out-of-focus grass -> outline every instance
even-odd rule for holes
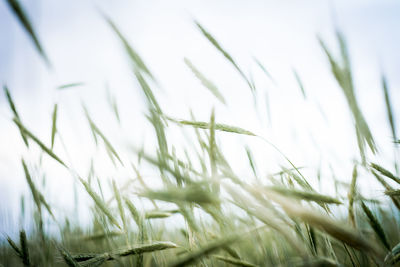
[[[111,19],[105,18],[120,40],[132,65],[134,75],[146,98],[148,110],[147,117],[154,129],[157,140],[156,156],[152,156],[141,149],[133,149],[140,162],[145,162],[158,171],[161,187],[154,188],[143,180],[140,169],[116,149],[90,117],[86,107],[81,115],[86,117],[96,145],[103,145],[111,160],[122,164],[114,164],[115,168],[128,165],[133,165],[132,174],[139,182],[135,190],[128,185],[120,186],[114,178],[109,184],[113,197],[108,200],[103,197],[103,187],[92,167],[87,178],[80,177],[70,164],[58,157],[54,144],[58,132],[57,103],[53,109],[50,146],[35,136],[24,124],[18,113],[8,87],[3,88],[14,118],[10,118],[20,130],[22,140],[28,147],[29,143],[38,145],[44,153],[68,169],[72,177],[87,193],[93,201],[91,226],[85,229],[73,223],[73,218],[58,218],[53,215],[53,208],[46,200],[46,196],[35,183],[35,178],[30,171],[31,166],[22,159],[22,165],[35,207],[32,222],[33,230],[27,234],[21,229],[19,241],[7,237],[7,243],[0,244],[0,265],[5,266],[181,266],[189,265],[206,266],[372,266],[396,265],[400,258],[398,227],[400,220],[398,215],[400,190],[390,185],[393,181],[399,184],[400,180],[390,169],[368,161],[365,142],[373,152],[377,152],[375,141],[357,102],[348,53],[343,36],[338,34],[341,56],[337,59],[321,40],[321,46],[327,57],[333,74],[345,95],[354,119],[362,159],[355,166],[347,188],[331,196],[324,195],[310,185],[307,178],[293,162],[275,146],[263,137],[249,130],[219,122],[218,116],[213,109],[209,122],[171,118],[165,113],[151,87],[157,85],[155,78],[142,59]],[[252,138],[260,138],[279,152],[292,168],[282,167],[280,172],[267,177],[258,169],[251,149],[246,144],[245,149],[249,163],[249,176],[253,175],[257,179],[249,181],[236,174],[219,144],[221,132]],[[178,156],[165,130],[176,125],[192,129],[197,139],[193,139],[201,150],[182,158]],[[382,202],[366,199],[358,189],[358,185],[376,177],[386,191],[387,201]],[[230,62],[256,95],[256,87],[229,54],[203,26],[196,22],[201,34]],[[200,81],[223,104],[227,103],[220,90],[186,58],[186,64]],[[34,40],[41,55],[45,55],[28,21],[23,14],[17,1],[8,1]],[[394,140],[396,136],[393,110],[390,102],[387,82],[382,80],[389,124]],[[338,205],[348,210],[348,218],[340,217],[332,208]],[[109,102],[119,122],[120,118],[116,101],[109,94]],[[137,203],[138,199],[147,200],[154,206],[150,209],[144,209]],[[59,235],[50,234],[46,228],[48,224],[58,225]],[[301,78],[295,70],[295,77],[305,98],[306,94]],[[172,227],[162,221],[178,218],[183,221]],[[44,224],[44,211],[51,215],[50,221]],[[260,62],[255,60],[268,77],[273,79]],[[60,85],[59,89],[81,85],[77,84]],[[361,168],[367,177],[357,178]],[[160,208],[162,203],[169,203],[169,208]]]

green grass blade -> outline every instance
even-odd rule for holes
[[[194,184],[184,187],[175,187],[171,186],[163,190],[157,190],[159,191],[151,190],[146,190],[142,195],[148,198],[153,199],[161,200],[163,201],[176,203],[178,204],[187,202],[190,203],[196,203],[200,205],[209,204],[218,204],[220,201],[217,196],[212,193],[208,190],[207,190],[206,186],[198,184]]]
[[[283,171],[283,173],[287,173],[293,180],[297,182],[297,184],[301,186],[304,189],[308,191],[315,191],[312,187],[308,182],[306,178],[299,173],[298,169],[287,159],[286,159],[293,167],[293,169],[288,169],[284,167],[281,167]],[[301,175],[299,177],[298,173],[299,174]],[[296,172],[292,171],[295,170]],[[285,158],[287,157],[285,156],[284,156]]]
[[[79,240],[86,241],[95,241],[97,242],[103,239],[111,237],[115,237],[120,236],[124,234],[124,232],[112,231],[111,231],[107,233],[104,232],[96,233],[79,238]]]
[[[156,111],[158,114],[162,114],[161,108],[156,99],[149,85],[146,81],[144,77],[142,75],[140,71],[135,70],[134,73],[137,80],[145,95],[148,102],[149,106],[156,110]]]
[[[73,256],[74,260],[82,262],[80,266],[98,266],[103,263],[109,260],[114,260],[120,257],[133,256],[138,255],[140,256],[145,253],[149,253],[169,249],[176,248],[179,246],[171,242],[165,241],[161,241],[136,247],[127,249],[119,249],[121,250],[100,254],[92,254],[94,253],[81,254]]]
[[[303,191],[276,186],[271,186],[266,189],[271,190],[287,197],[295,198],[304,200],[309,201],[311,201],[322,204],[343,204],[342,202],[335,198],[313,192]]]
[[[41,210],[41,205],[43,205],[55,221],[56,219],[52,211],[50,206],[47,202],[44,197],[36,187],[32,179],[28,169],[24,160],[22,159],[21,161],[22,163],[25,175],[27,181],[32,194],[34,199],[35,203],[39,210]]]
[[[101,254],[88,253],[86,254],[81,254],[73,256],[74,260],[82,262],[81,266],[100,266],[98,265],[90,265],[95,264],[99,261],[103,263],[108,260],[114,260],[120,257],[124,257],[134,255],[141,255],[145,253],[149,253],[163,250],[176,248],[179,246],[172,242],[166,241],[161,241],[147,244],[126,249],[119,249],[119,250]]]
[[[168,147],[167,140],[165,132],[165,124],[161,117],[159,113],[152,108],[150,106],[149,110],[150,114],[146,116],[152,125],[156,133],[158,144],[159,151],[160,155],[159,155],[158,159],[165,164],[165,159],[168,158]]]
[[[75,254],[70,256],[74,257],[72,258],[78,262],[83,262],[89,260],[98,256],[102,254],[96,253],[83,253],[81,254]]]
[[[39,40],[30,20],[21,4],[19,0],[6,0],[7,3],[16,17],[17,17],[19,21],[22,25],[25,30],[29,35],[33,42],[37,50],[48,66],[50,66],[50,63],[48,58]]]
[[[255,162],[253,155],[249,147],[247,145],[245,148],[247,157],[251,168],[255,177],[258,177],[257,174]]]
[[[292,70],[296,80],[298,84],[300,89],[301,89],[302,94],[304,98],[305,99],[306,99],[306,95],[304,86],[302,81],[298,73],[294,68],[293,70]]]
[[[269,72],[261,62],[256,58],[254,58],[254,60],[259,67],[270,80],[275,84],[277,83],[275,81]]]
[[[144,72],[145,73],[154,81],[155,81],[153,76],[144,62],[137,52],[136,52],[126,39],[112,20],[103,14],[103,16],[109,25],[117,35],[124,47],[126,52],[131,60],[134,69],[138,68],[139,70]]]
[[[98,208],[104,213],[111,223],[118,227],[120,229],[122,229],[120,225],[119,225],[117,221],[111,213],[111,212],[99,195],[91,189],[90,185],[85,181],[81,178],[79,178],[79,179],[83,185],[84,185],[85,189],[94,201]]]
[[[70,267],[82,267],[82,265],[78,263],[70,253],[64,248],[59,245],[56,245],[57,248],[64,260],[66,264]]]
[[[179,183],[183,182],[190,183],[192,182],[189,176],[183,174],[177,170],[173,168],[170,167],[165,160],[166,159],[157,159],[150,156],[141,151],[138,152],[142,155],[142,158],[152,165],[157,166],[160,170],[170,172],[168,173],[172,174],[177,181]]]
[[[21,253],[22,259],[24,266],[28,267],[32,266],[31,263],[29,253],[28,244],[26,234],[24,230],[22,230],[20,231],[20,235]]]
[[[86,84],[82,82],[77,82],[75,83],[71,83],[59,85],[56,89],[60,89],[60,90],[64,89],[68,89],[74,87],[78,87],[83,86]]]
[[[354,211],[354,199],[356,194],[356,190],[357,172],[357,165],[355,165],[353,169],[352,178],[350,188],[348,195],[349,203],[349,209],[348,207],[349,217],[350,221],[355,228],[356,225]]]
[[[141,216],[139,213],[139,212],[133,204],[128,198],[124,198],[125,202],[135,221],[139,228],[141,228],[141,226],[143,223]]]
[[[269,195],[274,201],[280,204],[287,214],[303,221],[314,227],[319,229],[354,248],[358,249],[362,251],[371,253],[376,259],[382,259],[382,252],[380,248],[374,244],[365,239],[361,234],[357,232],[343,224],[328,217],[320,213],[304,207],[294,202],[280,196],[276,195]]]
[[[177,248],[179,246],[175,244],[175,243],[167,241],[158,241],[160,242],[156,242],[149,244],[143,245],[128,249],[119,251],[120,252],[114,253],[117,255],[121,257],[125,256],[134,255],[139,255],[145,253],[149,253],[162,250],[169,249]]]
[[[109,141],[97,126],[90,117],[88,112],[86,108],[84,107],[85,114],[87,118],[91,129],[94,136],[98,136],[101,138],[106,148],[107,152],[118,160],[121,164],[122,165],[124,165],[118,154],[115,149],[111,144]],[[96,137],[95,138],[96,141]]]
[[[386,190],[385,193],[386,195],[391,196],[400,196],[400,190]]]
[[[243,233],[237,234],[232,234],[215,241],[210,242],[206,245],[202,246],[198,249],[189,253],[183,257],[177,260],[171,264],[169,265],[172,267],[184,266],[192,264],[198,261],[209,254],[225,247],[236,241],[237,241],[242,238],[247,234],[251,233],[254,230]]]
[[[9,104],[10,108],[12,111],[15,117],[19,118],[18,111],[17,113],[16,107],[9,91],[8,87],[5,85],[3,85],[3,89],[5,93],[7,100]]]
[[[222,103],[226,106],[226,102],[223,96],[220,92],[215,84],[204,76],[193,64],[189,59],[185,58],[184,57],[184,61],[185,63],[192,72],[202,84],[205,87]]]
[[[9,237],[7,237],[7,241],[9,244],[11,246],[21,259],[22,259],[22,252],[21,250],[13,240]]]
[[[20,121],[21,120],[17,111],[16,107],[9,91],[7,87],[7,86],[4,85],[3,88],[4,89],[7,100],[15,118],[16,118]],[[28,146],[29,148],[29,144],[27,138],[23,133],[23,132],[20,127],[20,133],[27,148]]]
[[[97,256],[86,261],[79,263],[84,267],[97,267],[102,265],[107,261],[113,258],[112,257],[109,253],[102,253],[104,254],[97,255]]]
[[[56,103],[54,106],[52,117],[52,124],[51,141],[51,149],[53,149],[54,145],[55,137],[57,130],[57,118],[58,106]]]
[[[357,101],[350,64],[350,60],[348,54],[347,47],[342,34],[337,30],[337,38],[340,48],[341,55],[339,59],[335,59],[330,51],[323,41],[319,38],[320,44],[326,55],[329,61],[331,68],[332,73],[336,80],[340,86],[344,94],[356,124],[356,129],[358,130],[360,151],[364,150],[364,142],[366,142],[373,153],[376,153],[377,148],[374,139],[367,123],[362,113]]]
[[[385,101],[387,114],[388,120],[390,124],[391,129],[393,138],[393,140],[396,140],[397,139],[396,128],[394,117],[394,115],[392,105],[390,100],[390,96],[388,88],[387,83],[385,76],[382,76],[381,81],[382,79],[382,89],[383,87]]]
[[[375,177],[382,185],[386,190],[391,192],[395,190],[380,176],[375,172],[372,169],[371,172]],[[397,208],[399,211],[400,209],[400,203],[398,199],[396,197],[389,194],[390,197],[393,203]]]
[[[256,90],[250,81],[231,56],[226,50],[224,50],[214,37],[199,23],[196,20],[195,23],[199,29],[202,33],[218,51],[223,54],[223,55],[233,66],[248,85],[252,91]]]
[[[213,242],[195,251],[190,253],[184,257],[174,262],[169,266],[173,267],[179,267],[188,265],[192,264],[208,254],[223,248],[233,242],[239,238],[240,237],[236,236],[233,238],[226,238],[216,241]]]
[[[18,256],[21,260],[24,266],[28,267],[32,266],[30,259],[29,253],[28,244],[25,231],[21,229],[20,234],[20,240],[21,248],[18,248],[17,244],[15,244],[13,240],[9,237],[7,237],[7,240],[9,244],[14,250],[17,254]]]
[[[173,215],[173,213],[166,211],[149,211],[145,213],[145,218],[148,219],[154,219],[167,218]]]
[[[246,130],[239,127],[224,124],[216,123],[215,126],[215,130],[245,135],[256,136],[256,134]],[[168,121],[169,120],[180,125],[192,126],[192,127],[204,129],[210,129],[211,127],[210,123],[198,121],[189,121],[185,120],[175,119],[168,117]]]
[[[389,171],[381,166],[375,163],[371,163],[371,167],[373,168],[379,172],[383,175],[391,179],[397,183],[400,184],[400,178],[397,177]]]
[[[124,210],[120,193],[116,184],[115,180],[113,180],[112,184],[113,186],[114,194],[117,201],[119,213],[120,213],[121,219],[124,227],[124,231],[127,232],[128,229],[127,229],[125,213]]]
[[[43,205],[54,220],[56,221],[56,218],[53,213],[51,207],[47,202],[44,197],[39,191],[38,194],[39,192],[39,197],[40,201]]]
[[[32,179],[26,164],[25,163],[24,159],[21,159],[22,164],[25,176],[32,194],[34,201],[39,211],[41,210],[41,202],[39,194],[40,194],[35,185]]]
[[[121,124],[120,115],[117,102],[115,96],[113,96],[107,86],[107,100],[119,124],[120,122]]]
[[[355,125],[356,134],[357,140],[357,144],[359,148],[362,164],[365,165],[366,161],[366,154],[365,147],[362,135],[358,127]]]
[[[361,202],[361,205],[364,212],[368,218],[368,221],[370,225],[373,229],[379,238],[386,248],[390,251],[390,246],[387,239],[384,231],[381,225],[378,220],[374,215],[370,209],[363,203],[365,202]]]
[[[215,112],[213,108],[211,115],[210,122],[209,144],[209,154],[211,170],[211,176],[213,180],[212,188],[214,193],[219,196],[220,188],[219,184],[217,180],[215,180],[217,175],[218,170],[217,169],[217,147],[215,137]]]
[[[34,135],[16,118],[13,119],[14,122],[17,126],[23,133],[25,135],[31,139],[46,153],[51,157],[67,168],[68,168],[66,164],[56,155],[55,155],[53,151],[45,145]]]
[[[147,235],[148,235],[146,227],[143,216],[142,215],[136,208],[133,204],[128,198],[124,198],[125,203],[127,207],[135,221],[138,227],[139,233],[139,240],[142,244],[144,241],[145,240],[147,240]],[[140,260],[142,261],[143,256],[139,256]]]

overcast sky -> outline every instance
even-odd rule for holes
[[[138,145],[144,142],[150,151],[156,139],[144,116],[146,109],[144,98],[134,79],[128,60],[115,34],[101,15],[101,11],[113,20],[132,45],[140,54],[160,83],[154,91],[165,112],[174,117],[189,119],[191,109],[199,120],[209,120],[211,109],[215,106],[217,122],[236,125],[260,134],[271,141],[299,166],[315,167],[309,175],[316,175],[315,169],[322,161],[326,170],[331,162],[344,182],[350,177],[353,160],[359,160],[352,118],[343,94],[331,74],[327,60],[317,40],[317,35],[326,41],[333,51],[337,52],[334,34],[335,24],[344,33],[349,46],[357,93],[361,107],[376,139],[381,155],[377,160],[390,167],[393,147],[380,80],[382,71],[387,76],[396,118],[400,118],[400,54],[397,50],[400,46],[400,3],[396,1],[355,0],[351,1],[295,0],[245,1],[233,0],[171,1],[141,0],[91,1],[43,0],[22,1],[53,66],[50,70],[40,58],[28,36],[4,1],[0,1],[0,82],[9,86],[23,122],[48,145],[51,131],[51,113],[54,103],[59,104],[59,129],[69,150],[67,155],[58,139],[54,150],[64,157],[83,175],[87,172],[91,158],[97,156],[98,171],[103,178],[119,176],[128,178],[129,170],[115,170],[106,157],[99,156],[84,118],[81,103],[85,103],[97,124],[117,147],[124,148],[128,142]],[[11,217],[11,210],[19,206],[19,196],[27,190],[20,162],[21,156],[31,159],[32,167],[38,160],[37,154],[26,151],[17,129],[11,121],[12,117],[3,93],[0,99],[0,193],[2,203],[0,217]],[[261,142],[222,134],[218,139],[240,174],[247,175],[248,168],[242,144],[249,144],[254,151],[262,175],[279,170],[278,162],[284,164],[280,155]],[[68,173],[45,156],[44,171],[47,175],[47,194],[57,208],[71,202],[72,182]],[[253,76],[258,89],[258,107],[255,106],[250,90],[235,70],[195,27],[194,20],[201,23],[235,59],[244,71]],[[227,101],[227,106],[221,105],[209,91],[203,87],[184,64],[183,58],[188,57],[199,70],[217,85]],[[115,97],[120,110],[122,125],[118,126],[106,99],[106,85]],[[254,63],[254,57],[264,64],[276,82],[271,82]],[[293,69],[297,71],[303,81],[307,96],[305,100],[293,75]],[[81,81],[84,86],[57,91],[57,86]],[[175,134],[177,127],[168,133],[171,140],[178,143],[190,142]]]

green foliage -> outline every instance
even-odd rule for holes
[[[223,96],[220,92],[215,84],[204,76],[193,64],[189,59],[185,58],[184,61],[185,63],[188,67],[199,80],[202,84],[204,86],[218,99],[221,103],[226,104],[226,102]]]
[[[7,3],[18,20],[29,35],[29,36],[32,40],[37,50],[48,66],[50,64],[49,60],[40,42],[36,32],[34,29],[33,25],[21,4],[19,0],[6,0],[6,4]]]
[[[357,138],[360,151],[363,162],[365,162],[365,143],[367,143],[371,151],[375,153],[377,149],[376,145],[369,127],[363,115],[358,103],[355,90],[348,49],[342,33],[337,30],[336,34],[340,49],[340,57],[335,58],[332,53],[328,48],[324,41],[320,39],[320,43],[330,63],[332,73],[342,90],[345,96],[355,122]]]
[[[198,28],[201,32],[216,49],[228,60],[240,75],[244,80],[252,91],[256,90],[253,84],[250,80],[244,73],[236,62],[233,58],[227,51],[223,49],[216,39],[198,22],[196,20],[195,23]]]
[[[318,189],[303,169],[297,166],[275,145],[260,134],[235,126],[219,123],[216,109],[212,109],[209,122],[197,121],[192,114],[191,120],[181,120],[166,116],[168,107],[161,107],[153,90],[158,84],[144,61],[110,18],[103,16],[120,41],[133,68],[133,76],[147,103],[146,117],[152,126],[157,140],[154,153],[134,148],[132,154],[127,155],[111,144],[117,140],[108,139],[94,122],[85,107],[83,114],[86,118],[95,142],[102,141],[110,158],[122,164],[114,164],[116,171],[127,172],[128,182],[125,186],[118,175],[110,179],[107,187],[92,162],[87,181],[83,179],[74,168],[60,159],[54,150],[55,139],[59,134],[58,105],[53,106],[50,147],[46,145],[23,124],[8,88],[3,88],[15,123],[30,154],[29,140],[35,142],[44,153],[66,168],[77,183],[81,183],[94,204],[89,226],[76,225],[74,216],[58,213],[61,207],[51,206],[37,179],[44,166],[22,160],[22,166],[35,208],[30,223],[29,239],[21,230],[19,244],[7,236],[7,243],[0,244],[0,265],[9,266],[199,266],[218,266],[222,264],[240,266],[372,266],[396,265],[400,260],[400,245],[391,246],[399,242],[400,179],[390,171],[371,161],[365,149],[367,144],[372,152],[378,153],[375,142],[357,101],[348,52],[342,34],[337,34],[341,57],[335,58],[322,40],[321,44],[329,61],[332,73],[345,96],[356,126],[356,135],[364,164],[355,163],[352,176],[344,184],[333,178],[333,182],[341,185],[335,194]],[[243,159],[248,161],[248,169],[238,173],[221,146],[227,135],[245,140],[261,141],[284,158],[289,167],[282,166],[271,176],[264,168],[273,164],[255,156],[250,145],[244,143]],[[233,58],[202,25],[195,23],[204,36],[230,63],[250,87],[254,97],[257,93],[253,80],[247,77]],[[176,144],[169,134],[169,127],[184,126],[193,132],[193,146],[177,150],[182,144]],[[228,103],[218,88],[186,58],[186,64],[200,82],[223,104]],[[383,201],[364,197],[361,184],[374,177],[385,190]],[[7,2],[12,7],[44,56],[33,30],[17,1]],[[391,133],[396,141],[396,127],[386,81],[383,77],[383,87]],[[109,94],[108,101],[119,123],[122,119],[115,98]],[[157,172],[150,178],[141,175],[142,167]],[[270,74],[258,60],[254,59],[266,76],[275,83]],[[59,85],[58,90],[84,85],[81,83]],[[303,82],[295,70],[295,77],[305,98]],[[317,170],[318,179],[331,179]],[[126,162],[134,168],[127,170],[122,162]],[[56,225],[60,233],[53,233]],[[88,205],[82,201],[77,205]]]

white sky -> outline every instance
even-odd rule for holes
[[[95,148],[82,111],[81,102],[85,102],[98,126],[117,147],[123,148],[127,139],[139,146],[144,140],[149,150],[154,140],[153,133],[143,115],[145,109],[144,98],[133,77],[128,60],[118,40],[98,11],[102,11],[111,17],[145,61],[160,83],[154,91],[165,112],[176,117],[189,119],[190,108],[199,120],[208,120],[212,107],[216,108],[216,121],[236,125],[263,135],[284,151],[298,166],[316,167],[321,162],[331,162],[342,180],[349,181],[353,159],[359,158],[351,116],[343,95],[329,71],[329,66],[316,38],[320,34],[334,49],[334,19],[345,34],[349,45],[359,101],[382,154],[378,161],[387,166],[391,166],[392,145],[380,82],[380,71],[384,71],[388,79],[395,115],[399,118],[400,90],[400,55],[399,51],[400,5],[397,1],[326,1],[320,0],[288,1],[241,1],[237,0],[199,1],[159,1],[151,0],[83,1],[51,0],[22,1],[34,25],[53,66],[52,71],[46,68],[29,39],[3,0],[0,4],[0,82],[9,86],[23,121],[31,130],[48,144],[50,139],[52,107],[56,101],[59,105],[59,129],[67,144],[71,160],[64,152],[60,141],[56,141],[55,151],[71,161],[78,171],[85,176],[91,156],[100,154]],[[27,153],[16,128],[11,122],[11,114],[3,95],[0,100],[0,191],[1,201],[0,216],[15,218],[10,211],[19,206],[19,196],[27,190],[20,162],[22,155],[37,163],[36,153]],[[221,134],[218,139],[240,174],[250,175],[242,144],[248,143],[254,151],[262,174],[279,170],[278,162],[284,164],[281,157],[269,147],[256,140]],[[47,176],[47,195],[55,208],[71,206],[72,183],[68,173],[46,157],[44,165]],[[249,89],[232,67],[199,32],[192,20],[197,19],[235,59],[246,73],[252,72],[260,93],[259,114],[255,112],[253,100]],[[201,85],[183,63],[184,56],[188,58],[211,80],[216,84],[227,100],[228,106],[224,107]],[[127,177],[131,172],[124,169],[116,171],[107,158],[97,156],[98,170],[102,178]],[[118,126],[106,101],[105,90],[106,82],[116,98],[121,112],[122,130]],[[276,86],[265,77],[252,60],[253,55],[262,62],[277,82]],[[308,96],[304,100],[293,76],[292,67],[297,70],[303,81]],[[54,89],[59,85],[84,81],[85,86],[62,91]],[[265,92],[269,95],[272,122],[268,122],[264,100]],[[174,142],[182,143],[175,126],[171,128],[170,137]],[[376,196],[382,193],[374,188]],[[0,225],[5,228],[6,218]],[[315,169],[308,175],[315,176]],[[324,169],[329,176],[326,163]]]

